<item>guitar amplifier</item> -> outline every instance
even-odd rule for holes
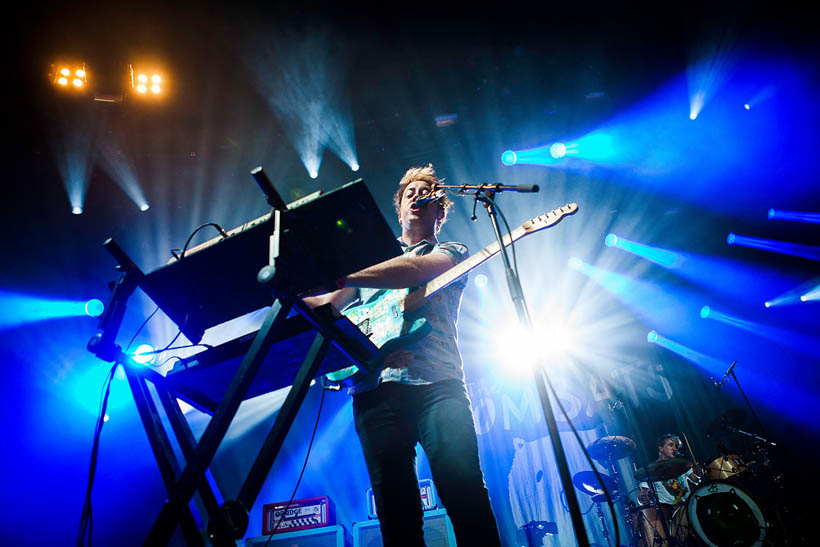
[[[246,547],[299,547],[351,547],[352,541],[350,533],[341,525],[337,525],[320,528],[274,534],[273,538],[269,535],[245,539]]]
[[[457,547],[453,527],[444,509],[425,512],[423,528],[425,545],[429,547]],[[378,521],[369,520],[353,524],[353,547],[382,547],[383,542]]]
[[[330,498],[323,496],[298,500],[293,500],[288,506],[288,502],[281,502],[263,505],[263,525],[262,534],[269,535],[275,531],[276,534],[323,527],[335,524],[334,504]]]
[[[437,496],[433,482],[431,479],[424,479],[419,481],[419,487],[421,496],[423,511],[430,511],[438,508]],[[377,519],[377,514],[375,500],[372,488],[367,490],[367,498],[368,516],[372,519]]]

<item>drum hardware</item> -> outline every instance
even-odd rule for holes
[[[592,500],[596,505],[597,515],[602,527],[602,534],[606,541],[608,547],[611,545],[609,532],[605,522],[603,510],[601,505],[607,501],[605,491],[609,492],[610,498],[613,503],[617,502],[621,498],[617,482],[611,477],[602,473],[597,473],[601,480],[600,483],[594,471],[582,471],[575,474],[572,479],[573,484],[582,492],[590,496]],[[617,522],[613,525],[617,526]]]
[[[595,441],[586,448],[591,457],[602,463],[610,463],[616,460],[621,459],[634,453],[636,449],[635,442],[630,438],[623,436],[606,436]]]
[[[727,426],[727,428],[730,432],[739,434],[747,437],[761,445],[769,445],[773,447],[777,447],[777,444],[767,439],[753,433],[745,431],[735,427]]]
[[[623,485],[624,484],[615,462],[625,457],[633,455],[636,451],[636,443],[629,437],[613,435],[600,438],[590,444],[587,448],[589,455],[604,466],[611,475],[611,477],[601,474],[605,487],[609,493],[613,503],[623,499],[629,499],[619,493],[624,490]],[[593,479],[587,483],[598,487],[598,491],[592,493],[582,488],[584,492],[593,496],[592,500],[598,504],[598,512],[607,542],[609,542],[608,532],[604,524],[602,510],[600,503],[607,500],[593,472]],[[576,477],[584,473],[592,472],[580,472]],[[628,521],[627,515],[621,515]]]

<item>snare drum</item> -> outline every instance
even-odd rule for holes
[[[685,504],[677,509],[671,520],[670,535],[685,545],[707,546],[714,547],[730,545],[740,547],[758,547],[763,545],[767,530],[767,524],[757,503],[744,491],[731,483],[716,481],[700,485],[691,492]]]

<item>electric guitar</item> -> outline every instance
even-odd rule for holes
[[[429,297],[448,286],[466,273],[480,265],[500,252],[499,242],[495,241],[422,286],[413,290],[408,289],[388,290],[375,300],[346,309],[342,313],[362,331],[380,350],[381,355],[385,356],[411,343],[418,341],[428,334],[432,328],[423,314],[423,307]],[[528,220],[509,234],[503,235],[503,242],[505,247],[525,236],[557,224],[563,217],[574,214],[578,209],[577,203],[570,203],[544,214]],[[358,367],[352,366],[325,375],[331,382],[341,382],[350,378],[359,371]],[[382,357],[367,363],[368,370],[373,371],[379,367]],[[395,318],[402,317],[402,321],[389,320],[381,321],[376,319],[386,315]]]

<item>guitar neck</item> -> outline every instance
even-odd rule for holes
[[[495,241],[429,282],[418,291],[426,298],[447,286],[466,273],[480,265],[500,252],[500,246],[498,241]],[[528,233],[523,227],[518,227],[510,233],[503,236],[504,247],[508,246],[512,242],[516,241]]]
[[[404,310],[412,311],[421,307],[429,296],[446,287],[464,274],[488,260],[500,252],[501,248],[498,241],[495,241],[432,280],[422,287],[412,292],[405,297],[400,306]],[[578,209],[578,205],[574,203],[569,203],[542,215],[528,220],[509,234],[503,236],[502,240],[505,247],[524,236],[554,225],[565,216],[574,214]]]

